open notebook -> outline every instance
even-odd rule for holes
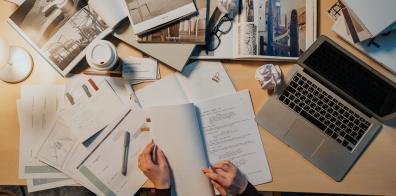
[[[89,44],[98,39],[102,39],[113,31],[118,24],[127,16],[123,9],[121,0],[112,1],[100,0],[49,1],[44,0],[26,0],[10,17],[8,21],[10,25],[40,53],[53,67],[58,72],[64,77],[85,57],[85,50]]]
[[[208,178],[202,173],[201,169],[209,166],[214,163],[224,160],[230,160],[244,173],[252,184],[256,185],[272,181],[272,178],[257,125],[254,120],[254,114],[249,93],[247,90],[235,93],[200,102],[166,106],[162,106],[152,107],[147,110],[147,115],[151,119],[150,130],[152,136],[156,144],[164,151],[173,173],[177,195],[187,195],[192,196],[197,195],[214,195],[214,190],[210,183]]]

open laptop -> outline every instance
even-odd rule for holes
[[[300,153],[308,160],[338,182],[340,182],[370,142],[381,128],[381,123],[396,119],[396,85],[363,62],[325,36],[321,36],[298,61],[298,65],[295,65],[285,78],[284,84],[268,101],[257,115],[256,120],[259,124],[288,145]]]

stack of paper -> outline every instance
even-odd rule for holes
[[[334,21],[332,29],[339,36],[364,53],[382,65],[390,71],[396,74],[396,63],[393,58],[396,54],[396,15],[393,10],[396,5],[396,1],[388,0],[375,1],[365,0],[361,1],[349,0],[345,0],[336,4],[328,11]]]
[[[35,157],[36,151],[36,145],[44,135],[46,130],[54,122],[54,118],[63,101],[64,86],[23,86],[21,90],[21,99],[17,101],[17,105],[20,129],[20,144],[19,167],[19,177],[27,180],[28,190],[30,192],[61,186],[71,185],[77,183],[58,170],[41,162]]]
[[[140,83],[146,81],[151,81],[160,79],[160,72],[159,68],[158,61],[152,58],[143,58],[133,57],[129,57],[123,60],[122,77],[128,80],[132,83],[130,84],[135,84]]]
[[[72,172],[63,170],[67,166],[66,161],[70,155],[71,150],[76,145],[86,146],[87,150],[95,140],[91,138],[98,135],[106,127],[125,111],[125,108],[132,108],[132,105],[136,105],[131,100],[133,92],[126,81],[115,81],[118,79],[88,78],[80,76],[76,76],[67,81],[66,86],[62,85],[32,85],[22,86],[21,91],[21,99],[17,100],[17,105],[20,130],[20,146],[19,177],[27,179],[28,189],[29,192],[37,191],[62,186],[71,185],[79,183],[83,184],[85,183]],[[50,135],[54,129],[61,135]],[[105,135],[106,134],[102,134],[102,139]]]

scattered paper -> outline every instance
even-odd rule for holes
[[[37,144],[55,120],[56,113],[63,100],[63,95],[64,88],[61,86],[46,86],[31,85],[27,86],[22,86],[21,91],[21,99],[17,101],[17,107],[20,130],[20,135],[19,168],[19,178],[67,178],[64,174],[57,170],[39,161],[35,156],[37,151],[36,146]]]
[[[65,86],[65,96],[70,95],[70,98],[66,97],[67,101],[66,102],[66,106],[69,106],[73,105],[72,102],[80,102],[89,98],[85,91],[87,87],[89,91],[93,96],[96,92],[90,82],[91,79],[95,84],[100,84],[104,81],[108,82],[113,90],[125,105],[133,105],[134,104],[132,99],[134,95],[134,92],[129,82],[122,78],[95,76],[78,75],[74,75],[67,78]]]
[[[267,64],[260,67],[256,70],[256,79],[259,80],[263,89],[272,90],[276,90],[276,89],[282,82],[282,73],[280,68],[278,65],[268,64]]]
[[[87,178],[97,189],[101,190],[101,195],[112,195],[125,196],[134,195],[146,181],[147,177],[142,173],[138,167],[138,156],[143,149],[151,140],[149,132],[142,132],[141,129],[146,122],[146,116],[144,111],[132,111],[117,125],[105,141],[93,152],[89,156],[79,167],[79,172]],[[131,140],[129,150],[127,172],[126,176],[122,175],[121,171],[121,167],[123,160],[124,136],[126,131],[130,132]]]
[[[64,186],[68,186],[77,184],[75,181],[69,178],[52,178],[48,179],[45,178],[41,179],[27,179],[27,188],[29,193],[32,192],[40,191],[50,189]]]
[[[59,117],[71,130],[79,140],[82,143],[88,139],[96,133],[104,128],[118,115],[122,112],[125,105],[121,101],[119,97],[115,93],[107,81],[104,81],[100,84],[95,84],[93,88],[97,91],[95,95],[91,94],[88,89],[86,93],[90,98],[74,105],[64,110],[59,112]]]

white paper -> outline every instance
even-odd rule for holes
[[[96,83],[94,84],[99,84],[106,80],[109,83],[111,87],[117,95],[125,105],[129,105],[134,108],[136,104],[132,99],[134,96],[134,92],[129,82],[121,78],[110,77],[96,76],[90,76],[78,74],[67,78],[65,84],[66,93],[70,93],[72,95],[75,102],[80,102],[84,100],[89,99],[81,86],[86,85],[91,93],[95,94],[96,92],[89,83],[88,80],[91,79]],[[71,106],[71,102],[67,101],[66,100],[67,106]]]
[[[142,111],[135,111],[128,114],[109,136],[84,162],[79,168],[79,172],[92,182],[101,192],[101,195],[112,195],[127,196],[135,194],[147,180],[147,177],[142,173],[138,167],[138,157],[143,148],[150,142],[150,134],[147,132],[143,132],[140,130],[144,125],[146,121],[146,114]],[[129,131],[131,136],[128,160],[127,175],[123,176],[121,173],[121,168],[123,161],[124,135],[126,131]]]
[[[27,188],[29,193],[32,192],[40,191],[65,186],[75,185],[76,183],[75,181],[69,178],[54,178],[48,179],[44,178],[42,179],[27,179]]]
[[[186,66],[181,74],[177,73],[176,74],[181,85],[184,91],[188,97],[190,102],[194,102],[224,95],[236,92],[233,84],[231,80],[223,66],[220,62],[202,61],[197,61]]]
[[[358,19],[368,30],[371,33],[372,37],[375,37],[388,27],[394,23],[396,19],[396,14],[394,10],[396,6],[396,1],[390,0],[377,1],[365,0],[346,0],[341,1],[356,15]]]
[[[67,109],[60,112],[59,116],[65,124],[70,127],[74,135],[78,138],[81,143],[85,141],[99,131],[106,127],[116,116],[120,114],[125,106],[121,101],[117,95],[106,81],[101,82],[103,83],[98,84],[98,88],[97,93],[90,98],[74,105]]]
[[[270,182],[272,178],[257,125],[254,119],[255,117],[252,106],[249,92],[246,90],[240,92],[202,102],[196,103],[198,109],[205,140],[205,144],[210,162],[212,164],[225,160],[229,160],[235,164],[247,177],[249,181],[254,185]]]
[[[85,187],[96,194],[100,194],[102,192],[94,186],[89,179],[87,179],[79,172],[78,172],[77,168],[84,160],[97,146],[101,144],[104,139],[112,132],[114,127],[132,110],[130,109],[124,109],[122,113],[113,120],[111,124],[102,131],[95,140],[94,140],[87,146],[81,144],[68,127],[65,126],[62,122],[58,121],[54,125],[54,127],[47,132],[45,137],[43,138],[37,155],[40,160],[54,167],[63,172],[77,181]]]
[[[145,58],[129,57],[122,61],[123,62],[122,77],[129,80],[155,80],[158,78],[158,74],[159,68],[157,60],[150,58]]]
[[[235,92],[235,89],[227,73],[220,62],[216,62],[201,61],[198,63],[193,63],[185,67],[183,74],[176,73],[141,89],[136,91],[136,95],[139,100],[142,107],[145,108],[153,106],[169,105],[182,104],[211,98]]]
[[[57,110],[63,101],[63,94],[64,88],[61,86],[46,86],[30,85],[28,86],[22,86],[21,91],[22,99],[17,101],[17,106],[20,130],[19,173],[19,178],[67,178],[64,174],[57,170],[37,160],[35,156],[37,151],[36,146],[40,139],[46,133],[46,129],[54,122]]]
[[[177,195],[200,196],[205,195],[213,195],[213,189],[208,178],[202,173],[201,169],[208,167],[207,157],[206,156],[195,108],[193,104],[183,104],[181,105],[154,107],[149,109],[148,113],[151,119],[151,133],[155,142],[163,151],[169,163],[173,173]]]

